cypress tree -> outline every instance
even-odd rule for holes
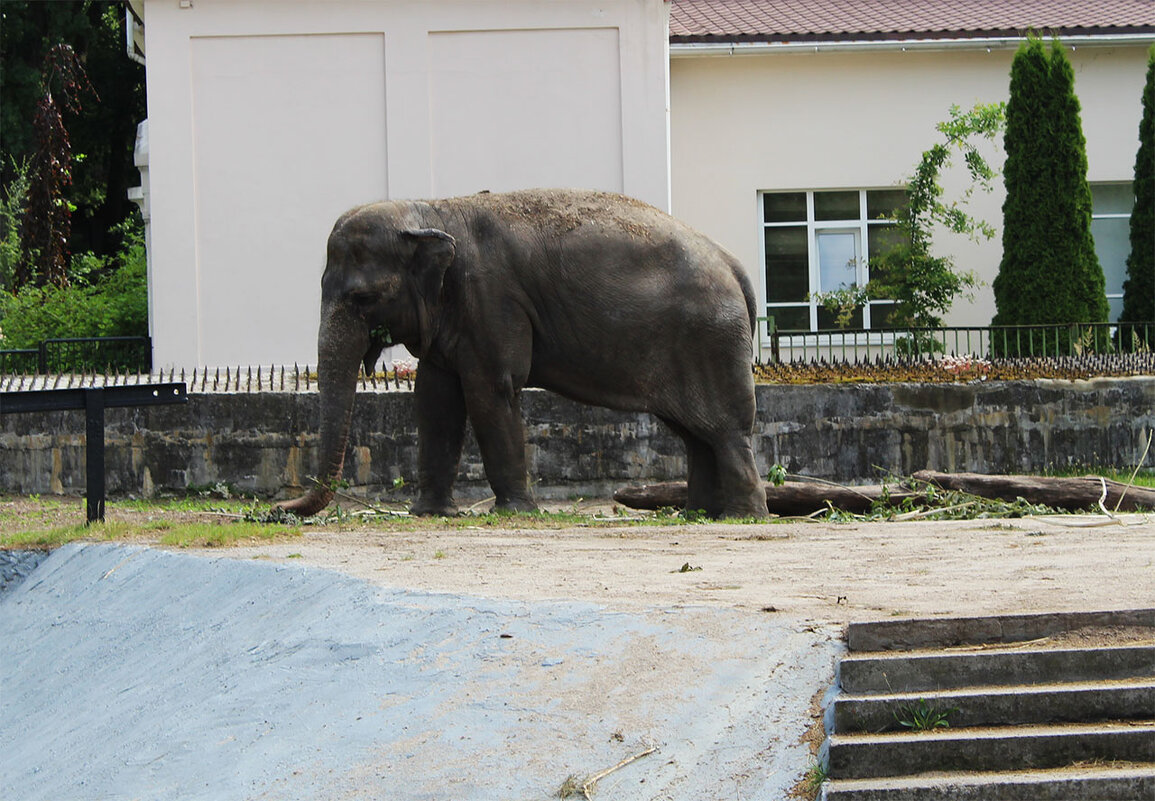
[[[1134,184],[1135,201],[1130,220],[1130,254],[1127,260],[1127,278],[1124,284],[1124,295],[1120,322],[1155,322],[1155,46],[1148,53],[1146,81],[1142,99],[1143,113],[1139,129],[1139,145],[1134,170]],[[1148,346],[1155,345],[1155,332],[1147,330],[1145,340]],[[1121,345],[1127,349],[1134,344],[1128,335],[1130,331],[1125,331]]]
[[[1034,37],[1021,44],[1013,60],[1010,78],[1010,92],[1006,113],[1004,182],[1007,189],[1003,207],[1002,248],[1003,252],[998,274],[993,283],[997,311],[993,321],[993,325],[1008,325],[1028,320],[1039,296],[1044,290],[1041,272],[1034,269],[1044,234],[1040,227],[1041,210],[1049,200],[1042,178],[1047,171],[1047,152],[1032,145],[1043,140],[1047,117],[1045,99],[1047,64],[1043,43]]]
[[[1063,47],[1056,41],[1052,44],[1050,64],[1058,137],[1055,167],[1059,230],[1068,233],[1058,241],[1067,248],[1066,255],[1059,258],[1069,260],[1073,293],[1070,298],[1070,316],[1058,322],[1108,322],[1109,305],[1106,295],[1104,274],[1096,252],[1091,227],[1093,204],[1087,173],[1086,141],[1081,127],[1080,105],[1074,90],[1074,71]]]
[[[1031,36],[1019,49],[1012,64],[1005,144],[1006,149],[1003,256],[993,285],[996,303],[994,325],[1052,324],[1106,322],[1109,310],[1105,293],[1105,279],[1095,251],[1091,228],[1091,196],[1086,177],[1087,161],[1072,68],[1064,50],[1057,42],[1051,45],[1049,57],[1041,40]]]

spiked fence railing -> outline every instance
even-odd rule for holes
[[[1117,355],[1150,355],[1155,348],[1155,323],[1083,323],[1051,325],[879,329],[786,330],[776,328],[773,316],[759,318],[757,362],[762,363],[817,362],[854,364],[966,357],[972,359],[1060,359],[1092,356],[1109,357]]]
[[[274,366],[199,368],[191,371],[170,369],[153,373],[111,372],[37,374],[33,373],[0,374],[0,391],[10,392],[99,387],[130,386],[161,382],[169,383],[178,382],[185,384],[189,393],[309,392],[318,390],[316,368],[296,365],[290,367]],[[361,373],[358,387],[364,391],[386,391],[413,390],[414,368],[396,368],[369,374]]]
[[[812,383],[870,381],[953,381],[980,378],[992,379],[1083,378],[1094,376],[1155,375],[1155,339],[1155,323],[1133,325],[1081,326],[1083,333],[1069,342],[1067,348],[1056,348],[1056,327],[953,328],[898,331],[772,331],[769,338],[774,350],[762,350],[754,371],[757,380],[772,383]],[[135,372],[131,370],[40,373],[0,363],[0,390],[5,392],[182,382],[190,393],[316,392],[318,375],[312,366],[245,366]],[[399,361],[392,368],[359,375],[360,390],[381,392],[413,389],[416,367]],[[1038,344],[1037,352],[1027,356],[993,355],[1027,351],[1033,342]],[[1003,347],[992,344],[992,337],[1002,337]],[[1013,340],[1021,347],[1009,347]]]

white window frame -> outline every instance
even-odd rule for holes
[[[1091,217],[1092,223],[1097,220],[1117,219],[1130,221],[1132,211],[1122,212],[1107,212],[1095,213],[1093,204]],[[1090,183],[1090,188],[1112,186],[1126,186],[1130,188],[1132,199],[1134,198],[1134,191],[1133,182],[1127,181],[1101,181]],[[1123,298],[1122,284],[1117,292],[1112,292],[1108,289],[1106,295],[1108,302],[1117,301],[1121,302]]]
[[[868,218],[867,193],[871,191],[892,191],[900,187],[872,187],[859,189],[763,190],[758,193],[759,246],[760,282],[762,292],[761,317],[774,316],[775,308],[792,309],[808,307],[809,333],[787,337],[779,343],[787,346],[824,344],[831,337],[818,334],[819,302],[812,296],[822,290],[817,237],[820,232],[854,232],[856,240],[856,286],[865,286],[869,279],[868,259],[869,247],[869,231],[872,226],[893,225]],[[806,301],[771,302],[768,298],[765,230],[771,228],[799,228],[806,227],[809,295]],[[859,218],[844,220],[817,220],[815,212],[815,194],[828,192],[858,192]],[[771,195],[804,193],[806,201],[806,221],[765,222],[765,197]],[[894,340],[891,332],[871,332],[872,322],[871,312],[877,307],[889,305],[892,301],[870,301],[862,310],[864,335],[859,335],[862,343],[871,345],[888,344]],[[763,345],[769,345],[769,332],[763,326]]]

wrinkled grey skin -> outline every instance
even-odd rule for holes
[[[542,387],[585,403],[653,413],[673,428],[686,442],[689,466],[689,507],[716,516],[766,516],[766,501],[750,443],[756,404],[749,356],[756,304],[748,278],[736,260],[715,243],[653,207],[620,195],[564,190],[531,190],[422,202],[381,202],[353,208],[338,219],[328,240],[318,343],[321,426],[322,485],[341,476],[359,365],[373,366],[385,344],[385,332],[421,359],[416,384],[419,449],[418,495],[412,514],[455,514],[453,492],[468,417],[472,424],[498,508],[535,510],[527,478],[524,427],[518,398],[523,387]],[[300,515],[316,514],[330,502],[333,492],[320,487],[281,506]]]

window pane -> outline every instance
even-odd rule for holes
[[[814,192],[815,220],[856,220],[860,219],[859,191],[838,191],[836,192]]]
[[[1126,183],[1122,184],[1095,184],[1091,186],[1094,214],[1130,214],[1133,207],[1134,198],[1131,184]]]
[[[879,301],[870,301],[871,315],[871,330],[893,330],[894,326],[888,322],[888,317],[895,310],[895,305],[893,301],[881,300]]]
[[[766,311],[767,316],[774,317],[776,330],[810,330],[809,306],[792,306],[790,307],[769,307]]]
[[[874,220],[891,216],[894,211],[906,203],[906,191],[901,189],[894,189],[890,190],[867,190],[867,220]]]
[[[867,234],[868,240],[868,258],[875,258],[886,252],[901,241],[901,232],[897,226],[892,224],[882,225],[869,225]]]
[[[807,218],[806,209],[806,192],[796,192],[794,193],[768,193],[763,195],[764,215],[764,221],[768,223],[779,222],[805,222]]]
[[[818,253],[820,280],[820,291],[824,292],[856,285],[858,256],[857,249],[857,237],[854,232],[836,231],[822,231],[816,233],[816,242]]]
[[[1123,309],[1123,298],[1108,298],[1109,308],[1109,314],[1108,319],[1111,321],[1118,321]]]
[[[837,314],[828,310],[824,307],[820,305],[818,308],[818,322],[817,326],[818,330],[832,330],[847,329],[854,330],[863,328],[863,312],[861,308],[855,310],[852,315],[848,323],[844,326],[840,326],[837,321]]]
[[[801,227],[765,228],[766,280],[768,302],[804,301],[809,291],[809,276],[806,227]]]
[[[1126,273],[1126,259],[1130,252],[1129,229],[1129,219],[1125,218],[1092,219],[1091,228],[1097,254],[1105,276],[1106,290],[1107,295],[1122,294]]]

